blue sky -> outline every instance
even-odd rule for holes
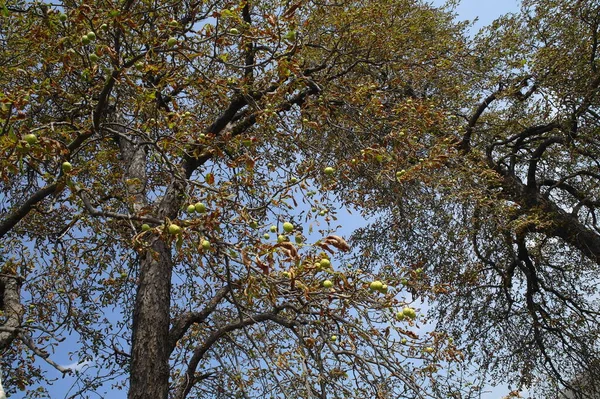
[[[479,18],[473,29],[474,34],[481,28],[489,24],[496,18],[506,13],[518,11],[519,7],[520,1],[516,0],[463,0],[456,10],[460,20],[466,19],[471,20]],[[66,378],[63,380],[59,379],[54,389],[51,388],[53,398],[60,398],[64,397],[73,381],[66,381],[70,378]],[[482,395],[483,399],[498,399],[504,397],[509,391],[506,385],[494,388],[490,388],[486,394]],[[62,357],[57,354],[55,360],[66,365],[73,362],[66,357]],[[125,392],[116,392],[110,396],[116,398],[125,398]],[[442,0],[432,0],[433,5],[440,5],[445,2]],[[347,216],[349,221],[356,220],[356,215],[352,216]],[[339,221],[346,226],[352,225],[354,223],[346,223],[342,220]],[[50,373],[56,372],[58,378],[60,374],[51,369]],[[12,398],[23,397],[18,395]]]

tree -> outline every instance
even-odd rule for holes
[[[399,182],[378,179],[379,171],[366,167],[349,181],[346,191],[358,195],[343,197],[381,211],[381,220],[355,234],[372,266],[377,253],[381,265],[391,276],[403,271],[407,284],[417,295],[421,289],[444,285],[434,298],[436,306],[432,314],[440,320],[440,329],[460,338],[469,348],[466,353],[495,379],[538,390],[543,397],[556,396],[563,387],[579,397],[598,397],[598,336],[598,268],[600,264],[600,231],[598,225],[599,142],[598,45],[599,8],[597,2],[525,0],[521,13],[500,18],[471,42],[469,56],[461,62],[471,75],[456,80],[463,93],[445,104],[452,115],[428,133],[420,126],[412,126],[415,139],[403,164],[394,163]],[[414,103],[422,104],[431,100],[430,92],[416,89]],[[591,376],[582,391],[574,382],[582,375]]]
[[[415,334],[413,312],[396,314],[411,301],[401,297],[403,286],[391,275],[386,289],[368,290],[377,274],[342,264],[337,254],[351,249],[336,232],[332,190],[351,164],[329,156],[323,149],[338,147],[346,138],[329,135],[335,125],[350,133],[370,123],[385,130],[386,112],[399,100],[409,102],[417,85],[439,95],[454,79],[449,55],[464,52],[463,26],[453,24],[451,14],[416,1],[326,2],[135,1],[38,3],[17,0],[2,2],[0,27],[1,103],[0,184],[2,188],[0,230],[3,265],[0,281],[2,319],[0,342],[7,393],[34,385],[30,396],[46,396],[39,359],[66,374],[74,372],[52,360],[66,336],[77,341],[72,358],[97,365],[79,376],[75,397],[85,397],[111,383],[128,389],[128,398],[243,397],[472,397],[478,389],[463,384],[449,371],[462,356],[443,333]],[[421,106],[408,108],[404,118],[415,123],[424,115],[426,126],[434,126],[444,115]],[[363,157],[377,160],[384,156],[375,145],[379,135],[349,136],[365,143]],[[271,223],[279,237],[265,237]],[[443,102],[441,95],[428,105]],[[334,287],[322,287],[326,278]],[[435,74],[440,82],[427,82]]]

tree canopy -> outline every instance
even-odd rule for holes
[[[558,0],[524,1],[521,13],[505,16],[472,39],[464,23],[455,22],[452,4],[440,9],[418,0],[310,1],[127,1],[63,1],[55,3],[6,1],[0,6],[0,256],[0,344],[2,380],[8,394],[27,389],[27,397],[47,397],[48,366],[77,379],[70,397],[90,397],[109,388],[127,390],[129,398],[314,398],[478,398],[486,375],[468,375],[473,366],[496,379],[549,394],[570,388],[575,395],[593,397],[595,378],[577,390],[582,375],[598,376],[598,274],[600,238],[597,222],[599,168],[597,38],[600,10],[593,2]],[[373,222],[347,238],[339,234],[350,210]],[[56,363],[55,354],[68,352],[76,362],[92,364],[81,372]]]

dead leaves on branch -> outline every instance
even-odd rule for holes
[[[342,238],[338,236],[334,235],[330,235],[321,241],[314,244],[324,249],[333,254],[335,252],[329,247],[330,245],[343,252],[347,252],[351,249],[348,243]]]

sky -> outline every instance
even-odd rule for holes
[[[512,12],[518,12],[520,1],[516,0],[463,0],[456,10],[459,20],[474,20],[476,17],[478,20],[473,27],[471,33],[474,34],[480,29],[488,25],[496,18],[504,14]],[[499,399],[508,394],[509,390],[507,386],[499,386],[497,387],[489,387],[486,393],[481,396],[482,399]],[[62,381],[58,380],[56,386],[51,388],[52,398],[63,398],[71,386],[72,382]],[[72,360],[57,354],[55,360],[64,365],[75,365]],[[125,393],[121,392],[114,392],[110,397],[118,399],[127,397]],[[442,0],[432,0],[431,3],[437,6],[441,5],[446,1]],[[60,379],[60,374],[56,370],[50,369],[50,373],[57,373],[56,377]],[[348,222],[355,220],[356,216],[348,216]],[[347,226],[352,224],[339,220],[343,225]],[[11,398],[19,398],[24,396],[18,395]]]

